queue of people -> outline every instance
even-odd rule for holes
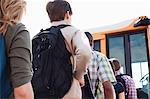
[[[122,84],[116,85],[118,84],[115,76],[119,74],[120,64],[118,59],[111,61],[103,54],[97,51],[93,51],[93,38],[90,32],[83,32],[71,25],[71,18],[73,13],[70,5],[67,1],[63,0],[59,0],[49,1],[46,6],[46,10],[52,25],[51,27],[45,30],[41,30],[33,39],[31,45],[30,41],[29,32],[21,21],[26,6],[26,2],[23,0],[0,0],[0,33],[4,40],[3,49],[6,50],[6,65],[3,65],[1,60],[0,64],[1,68],[5,66],[7,72],[1,71],[0,79],[6,78],[5,81],[3,80],[0,81],[0,98],[5,99],[9,98],[22,99],[72,99],[82,99],[82,92],[81,87],[86,86],[84,75],[88,73],[90,89],[93,95],[94,99],[137,99],[135,85],[131,77],[124,75],[122,79],[125,79],[125,89]],[[126,98],[126,92],[128,97]],[[32,49],[30,48],[32,44]],[[2,47],[0,43],[1,49]],[[116,75],[116,71],[118,72]],[[7,87],[10,86],[10,88]]]

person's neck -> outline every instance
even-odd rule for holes
[[[53,27],[54,26],[57,26],[63,24],[70,25],[70,22],[67,20],[64,20],[60,21],[55,21],[51,23]]]
[[[115,71],[115,75],[120,75],[121,74],[120,70],[116,70],[118,71]]]

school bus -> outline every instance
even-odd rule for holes
[[[150,60],[150,18],[149,20],[146,16],[142,16],[135,19],[127,20],[114,25],[108,26],[101,28],[93,30],[92,34],[94,39],[94,49],[99,51],[106,55],[109,58],[116,58],[120,60],[122,67],[121,69],[122,73],[125,73],[130,75],[133,79],[135,83],[137,90],[139,99],[150,99],[150,85],[149,80]]]

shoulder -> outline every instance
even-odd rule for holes
[[[10,37],[12,38],[11,41],[12,41],[19,38],[19,39],[28,40],[30,39],[30,37],[29,33],[24,24],[20,23],[16,23],[18,24],[11,25],[8,30],[8,37],[12,36]]]
[[[98,51],[93,50],[93,53],[97,55],[102,57],[106,57],[104,54]]]
[[[98,55],[96,56],[101,56],[103,55],[99,52],[95,50],[93,50],[93,54]]]
[[[6,33],[5,38],[7,49],[9,49],[13,42],[17,40],[18,42],[16,43],[23,43],[18,40],[22,39],[24,43],[28,43],[26,42],[29,41],[30,38],[29,33],[26,28],[24,24],[20,23],[16,24],[14,24],[9,26]]]
[[[17,24],[13,24],[8,27],[11,29],[15,29],[24,28],[25,29],[26,28],[24,24],[20,23],[15,23]]]
[[[126,74],[120,74],[120,75],[123,79],[128,80],[132,79],[130,75]]]
[[[101,53],[97,51],[94,50],[92,51],[93,57],[98,58],[102,59],[101,58]]]
[[[25,31],[28,32],[28,31],[25,25],[21,23],[19,23],[15,25],[16,29],[16,33],[17,32]]]
[[[124,82],[128,82],[126,83],[129,84],[134,83],[133,79],[131,78],[132,77],[127,74],[123,74],[122,78],[126,81]]]
[[[61,29],[61,30],[64,34],[64,32],[67,33],[65,32],[73,34],[79,32],[80,32],[80,30],[71,25],[69,26],[68,26],[64,28]]]
[[[20,23],[15,24],[11,25],[8,27],[8,29],[7,34],[14,35],[15,35],[21,32],[21,31],[25,31],[28,32],[24,24]]]
[[[61,31],[63,35],[65,38],[66,39],[70,42],[76,35],[76,34],[80,35],[81,34],[79,29],[78,29],[73,26],[68,26],[66,27],[61,29]]]
[[[107,61],[108,60],[106,56],[107,55],[105,55],[102,53],[94,50],[93,53],[93,54],[99,58],[100,59]]]

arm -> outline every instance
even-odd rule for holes
[[[10,69],[11,73],[10,71],[10,76],[13,88],[14,88],[14,94],[16,99],[33,99],[33,92],[32,87],[30,82],[32,78],[31,56],[30,47],[30,41],[29,34],[26,30],[20,31],[18,31],[16,35],[14,37],[12,41],[12,43],[10,47],[8,56],[9,60]]]
[[[101,80],[102,80],[102,84],[104,88],[104,93],[105,99],[115,99],[115,97],[114,88],[111,82],[116,82],[116,80],[111,67],[106,56],[98,52],[94,52],[97,53],[97,62],[99,67],[98,74]]]
[[[105,81],[103,84],[104,89],[104,93],[105,99],[115,99],[114,96],[115,96],[114,91],[114,89],[112,83],[109,81]]]
[[[125,99],[125,90],[122,83],[118,82],[115,84],[114,85],[115,91],[117,99]]]
[[[33,92],[32,87],[30,82],[28,83],[27,83],[19,87],[15,88],[14,89],[14,93],[15,99],[34,99],[33,94]]]
[[[90,59],[92,55],[91,50],[88,39],[87,38],[85,34],[80,32],[77,32],[73,38],[73,49],[75,49],[76,63],[76,67],[75,78],[79,80],[80,81],[81,79],[82,81],[84,77],[83,77],[87,67],[86,67],[88,62],[89,62]]]
[[[125,99],[125,94],[126,93],[123,92],[119,93],[118,97],[120,98],[118,99]]]

